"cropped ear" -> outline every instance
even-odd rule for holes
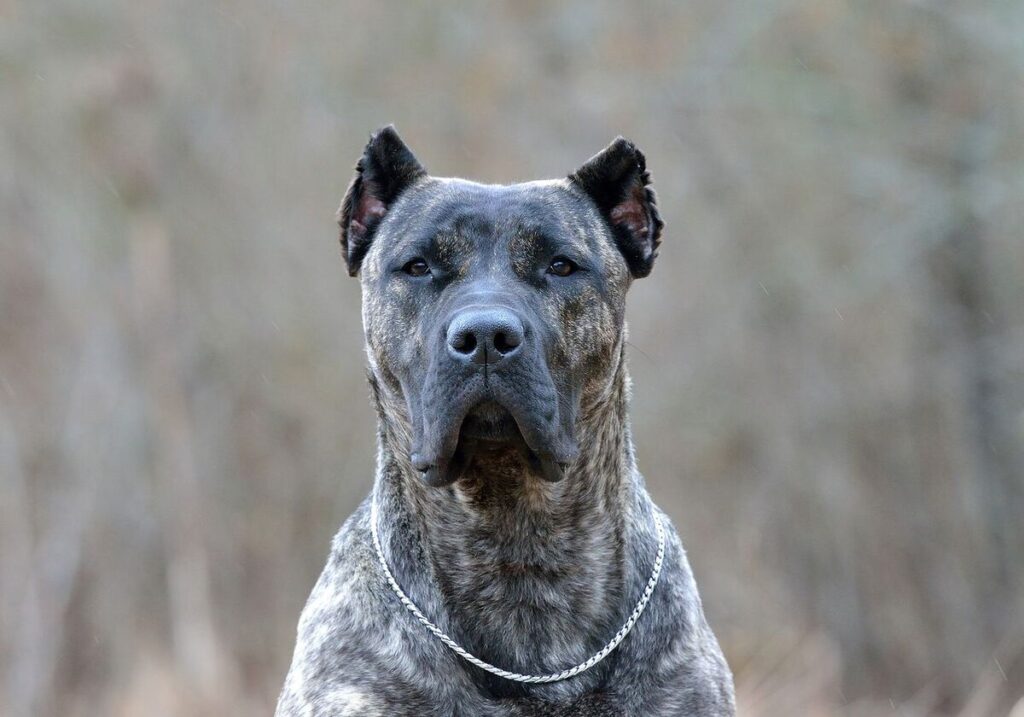
[[[619,136],[607,147],[589,160],[568,178],[581,188],[594,202],[612,229],[617,243],[634,277],[640,278],[649,275],[656,257],[664,224],[657,209],[655,196],[643,153],[630,141]]]
[[[356,173],[343,198],[337,214],[342,252],[351,276],[357,275],[363,259],[370,246],[376,229],[392,204],[402,192],[418,179],[426,175],[426,171],[403,142],[391,124],[373,134],[355,168]]]

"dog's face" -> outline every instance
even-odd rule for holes
[[[381,390],[401,399],[408,424],[410,461],[430,485],[445,485],[457,479],[480,451],[516,451],[539,478],[557,481],[576,454],[576,424],[580,411],[607,391],[621,350],[625,295],[632,278],[647,275],[653,264],[662,227],[641,153],[629,142],[618,139],[567,179],[498,186],[429,176],[390,126],[372,136],[339,211],[342,249],[351,274],[362,277],[364,326],[371,371]]]

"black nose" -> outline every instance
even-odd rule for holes
[[[458,360],[480,364],[494,364],[519,352],[524,340],[524,328],[520,319],[512,312],[504,308],[464,309],[450,323],[447,332],[448,353]]]

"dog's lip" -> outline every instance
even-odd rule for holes
[[[518,445],[529,451],[524,437],[510,410],[488,396],[483,396],[469,407],[452,425],[449,435],[451,439],[450,450],[435,456],[421,452],[414,452],[411,457],[414,469],[426,474],[431,473],[450,474],[453,466],[464,465],[468,448],[476,449],[481,444],[491,448],[507,445]]]
[[[459,478],[468,465],[473,455],[479,451],[502,450],[517,450],[534,473],[549,482],[557,482],[564,477],[568,463],[530,444],[516,414],[501,403],[488,396],[473,404],[458,422],[454,432],[455,442],[451,454],[431,461],[420,453],[413,454],[412,461],[414,468],[422,473],[427,484],[441,486],[449,484]]]

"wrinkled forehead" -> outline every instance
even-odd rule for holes
[[[595,256],[603,256],[610,248],[606,230],[596,208],[563,180],[546,180],[510,185],[484,185],[465,180],[430,177],[404,193],[382,222],[374,248],[367,258],[371,272],[376,273],[382,260],[431,244],[440,253],[460,254],[464,252],[489,254],[499,249],[512,254],[526,250],[538,240],[557,243],[560,247]]]

